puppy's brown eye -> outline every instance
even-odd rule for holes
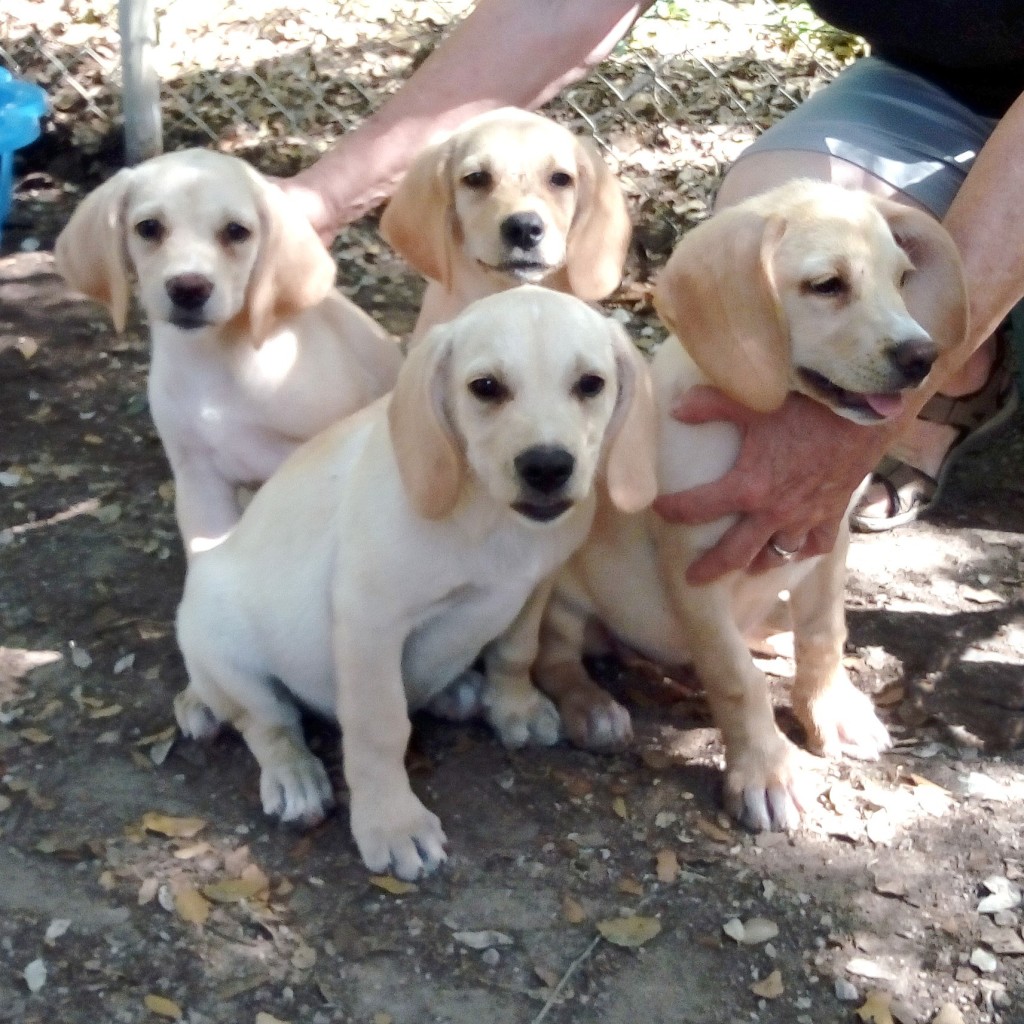
[[[472,189],[485,189],[491,186],[492,180],[492,176],[488,171],[482,170],[467,173],[462,179],[463,184]]]
[[[549,179],[551,185],[560,189],[570,187],[573,183],[573,178],[569,173],[562,171],[557,171],[552,173]]]
[[[506,385],[495,377],[489,375],[476,378],[470,381],[468,385],[469,391],[478,399],[483,402],[495,404],[506,401],[510,396],[510,392]]]
[[[846,282],[839,275],[835,275],[821,280],[808,282],[805,287],[809,291],[815,294],[825,296],[838,296],[844,294],[847,290]]]
[[[164,227],[160,221],[154,218],[148,218],[138,222],[135,226],[135,232],[141,238],[147,241],[158,242],[164,237],[165,233]]]
[[[232,221],[226,224],[222,230],[221,235],[222,242],[226,244],[239,244],[249,239],[253,232],[247,227],[237,222]]]
[[[583,374],[573,387],[573,392],[575,396],[581,399],[588,399],[593,398],[600,394],[604,389],[605,385],[605,379],[596,374]]]

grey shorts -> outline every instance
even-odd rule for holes
[[[859,60],[768,130],[741,154],[740,161],[754,153],[772,151],[809,151],[832,155],[858,166],[914,198],[941,219],[961,185],[975,157],[995,127],[997,119],[980,116],[925,79],[873,56]]]

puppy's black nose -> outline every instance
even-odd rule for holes
[[[543,236],[544,232],[544,223],[536,212],[527,211],[510,215],[501,222],[500,229],[501,236],[504,242],[511,246],[526,250],[530,249],[536,246]]]
[[[938,349],[935,343],[927,338],[896,342],[887,352],[888,357],[909,385],[917,385],[927,376],[938,355]]]
[[[172,302],[179,308],[192,311],[198,311],[206,303],[213,291],[213,282],[203,275],[195,273],[184,273],[168,279],[165,285],[166,291]]]
[[[560,447],[544,445],[537,445],[521,452],[514,460],[515,469],[523,482],[536,492],[546,495],[554,493],[568,481],[574,469],[575,461],[571,453]]]

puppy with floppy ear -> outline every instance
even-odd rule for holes
[[[630,222],[621,187],[592,144],[540,115],[508,107],[473,118],[443,140],[423,150],[402,179],[381,219],[381,234],[429,282],[413,338],[421,336],[431,325],[450,318],[474,299],[524,283],[541,284],[592,301],[606,297],[619,283],[630,237]]]
[[[258,493],[224,544],[191,562],[178,618],[178,636],[195,696],[239,730],[260,764],[263,809],[287,820],[319,818],[332,800],[326,772],[304,743],[292,699],[340,722],[354,838],[368,868],[414,878],[445,859],[441,825],[413,793],[402,761],[410,732],[409,711],[429,704],[482,654],[486,672],[478,705],[506,744],[553,743],[560,733],[557,712],[529,681],[539,619],[553,572],[585,538],[593,517],[596,481],[604,474],[612,499],[632,509],[654,500],[653,421],[646,371],[619,327],[576,298],[526,286],[478,301],[451,322],[434,328],[404,363],[394,393],[319,435],[296,452]],[[178,715],[183,732],[202,735],[193,718]]]
[[[683,391],[709,382],[752,409],[773,410],[796,390],[856,422],[876,425],[899,414],[910,390],[920,385],[938,359],[961,342],[966,331],[966,291],[956,247],[942,227],[927,214],[829,184],[799,180],[719,213],[684,236],[657,282],[656,307],[673,334],[656,352],[652,372],[660,421],[659,492],[678,492],[719,478],[733,465],[739,450],[739,432],[732,423],[682,424],[670,415]],[[602,508],[587,543],[559,576],[545,619],[535,680],[557,703],[570,737],[583,746],[614,749],[629,741],[629,714],[588,678],[580,658],[613,641],[664,665],[692,664],[702,681],[725,745],[727,807],[753,829],[794,827],[804,806],[798,752],[776,725],[765,679],[748,651],[779,608],[780,594],[786,591],[797,656],[792,705],[812,748],[823,754],[875,758],[891,743],[868,698],[853,686],[843,666],[846,528],[830,554],[793,562],[780,556],[777,568],[757,576],[736,572],[703,587],[686,583],[686,568],[722,536],[732,519],[695,527],[667,523],[651,511],[633,517]]]
[[[133,279],[151,328],[152,356],[148,392],[151,411],[174,474],[178,524],[189,556],[219,543],[241,515],[236,489],[263,483],[297,444],[391,389],[401,358],[395,342],[356,306],[333,289],[335,265],[306,220],[292,209],[284,194],[240,159],[198,149],[160,156],[116,175],[84,199],[56,242],[57,268],[73,288],[106,305],[118,332],[125,327]]]

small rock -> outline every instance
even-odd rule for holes
[[[983,973],[990,973],[995,971],[998,967],[998,961],[995,955],[989,951],[979,947],[972,950],[969,961],[969,963]]]
[[[987,889],[989,894],[981,899],[977,909],[980,914],[993,914],[1003,911],[1011,910],[1020,905],[1022,897],[1021,889],[1003,876],[990,876],[983,881],[983,885]]]
[[[46,965],[42,959],[36,959],[29,963],[25,968],[23,972],[23,977],[30,992],[35,993],[40,991],[45,984],[47,976]]]
[[[857,1002],[860,998],[858,990],[856,986],[845,978],[835,978],[834,987],[836,998],[843,1002]]]
[[[497,949],[492,947],[485,950],[481,956],[482,961],[488,966],[495,967],[500,963],[501,956]]]

